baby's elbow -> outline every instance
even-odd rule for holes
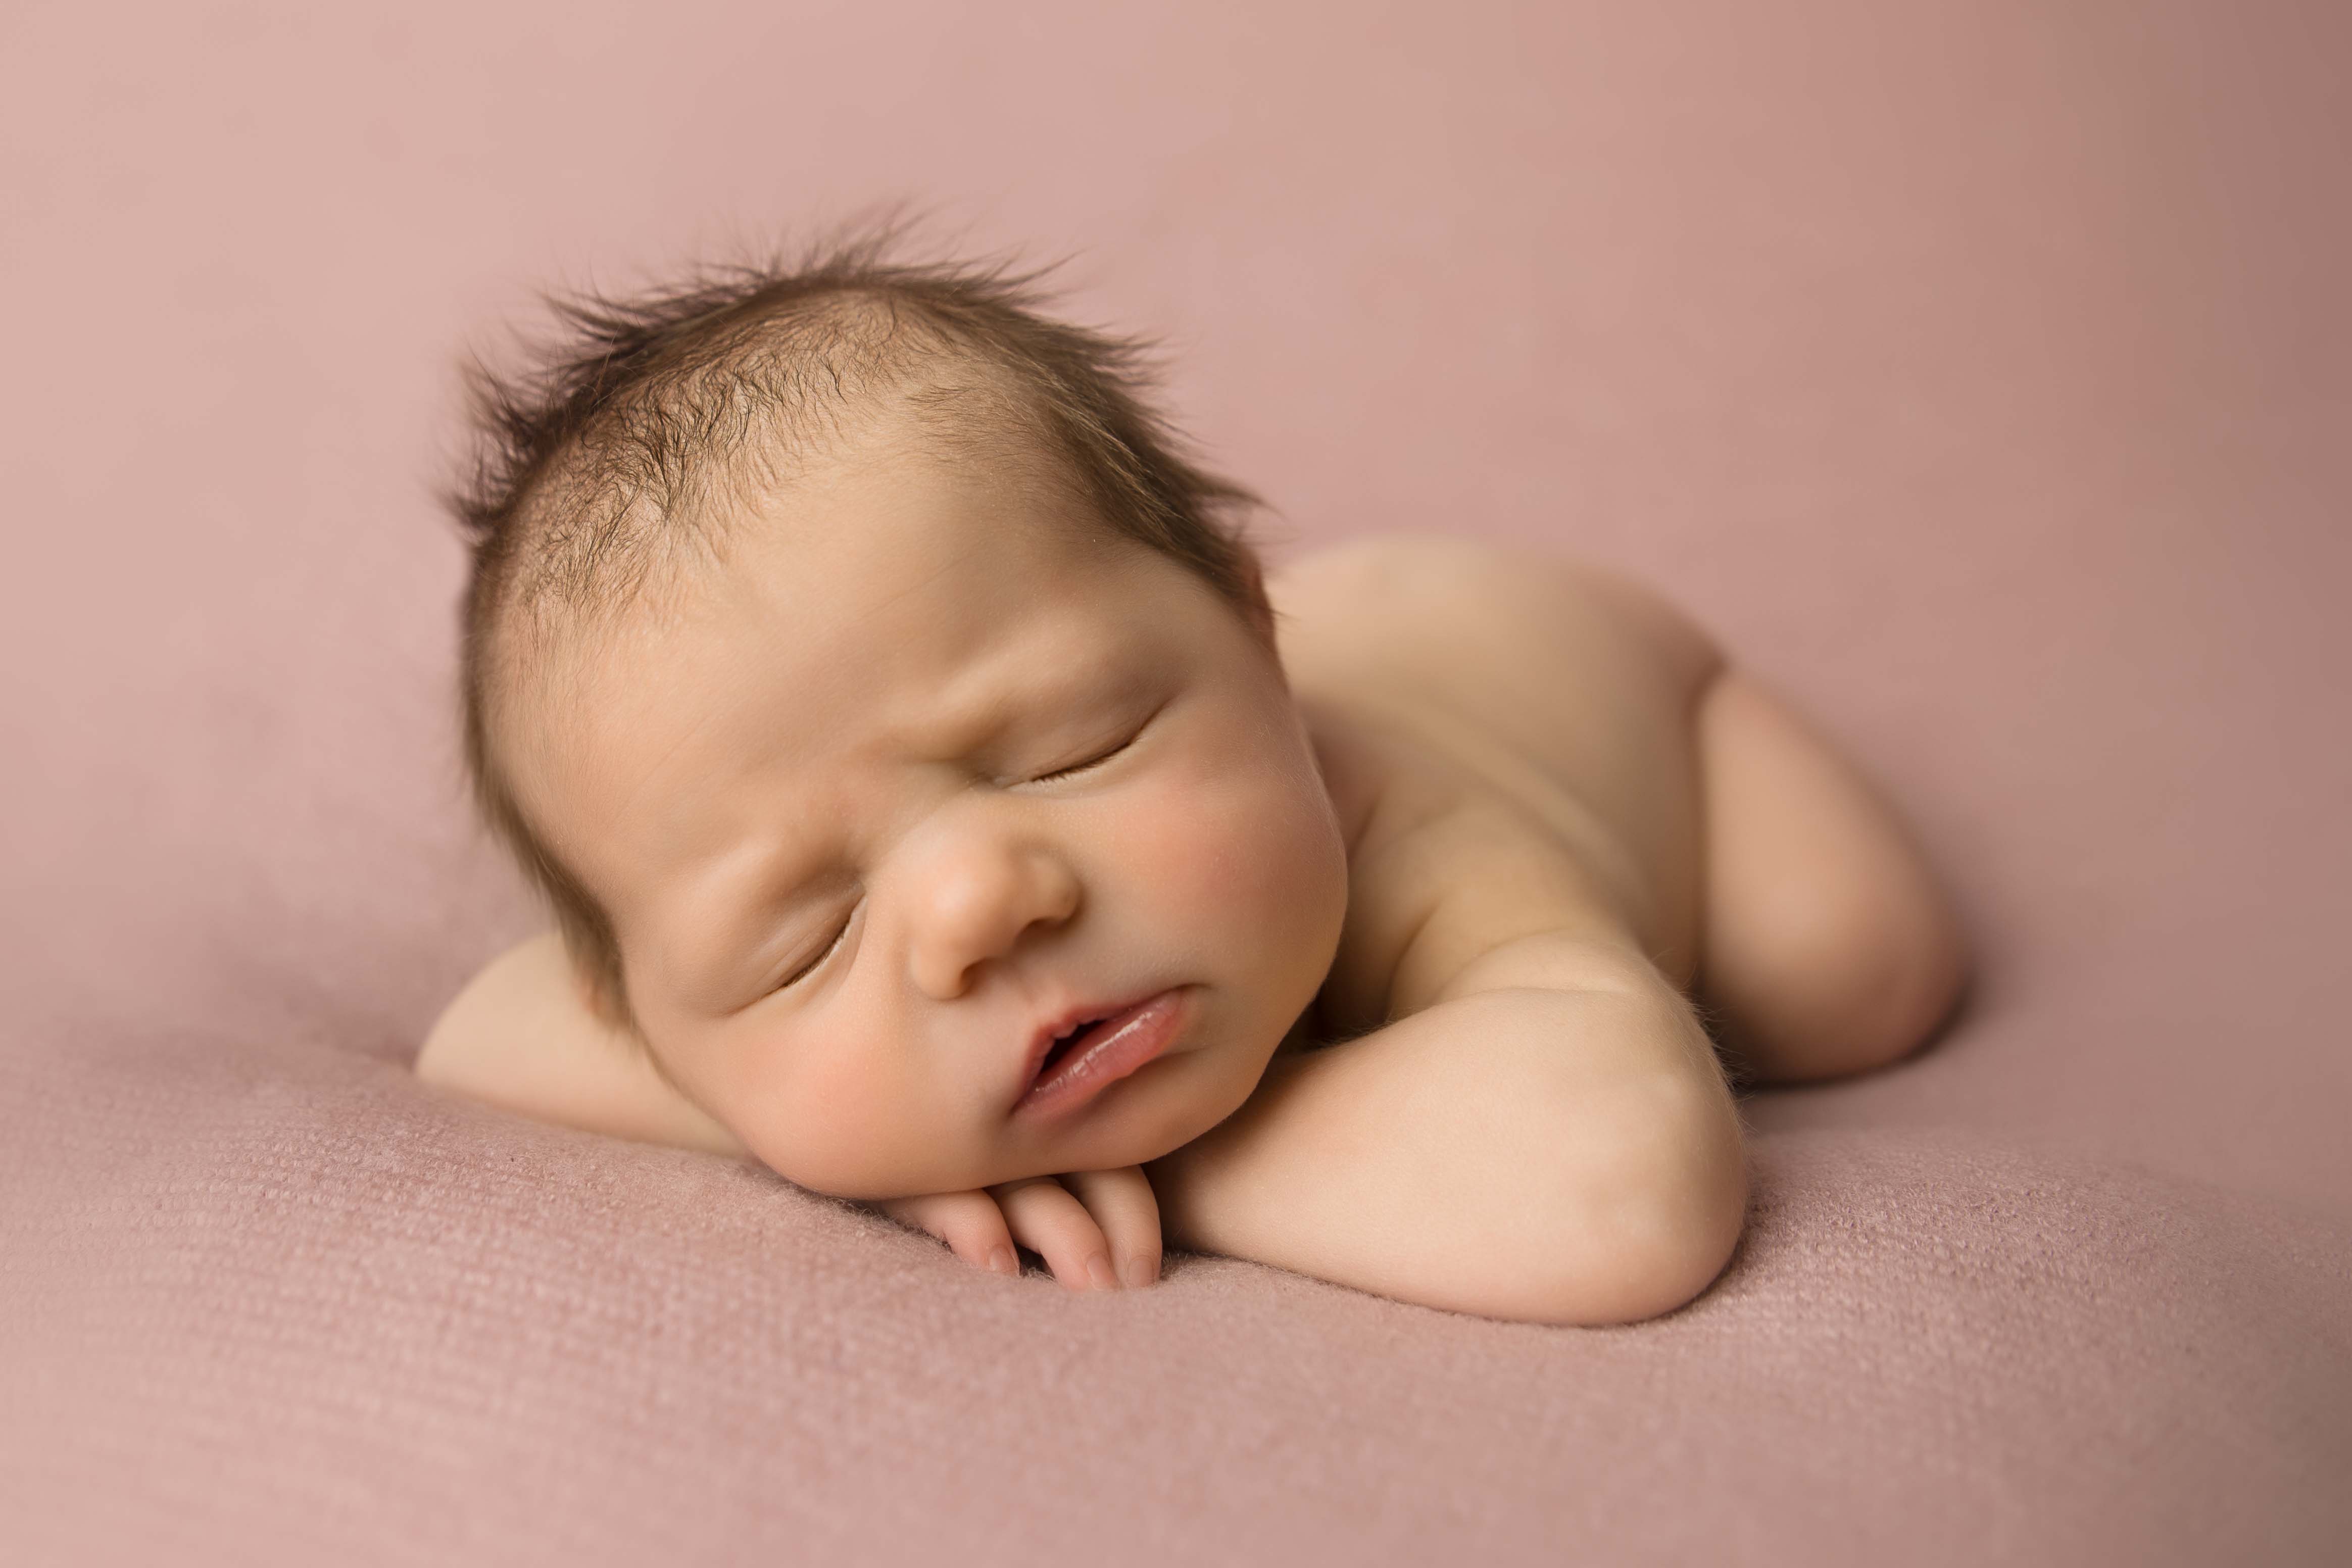
[[[1647,1194],[1631,1205],[1633,1218],[1612,1248],[1615,1278],[1587,1322],[1632,1322],[1660,1316],[1687,1304],[1706,1290],[1727,1266],[1743,1232],[1748,1196],[1745,1156],[1736,1119],[1727,1106],[1721,1126],[1690,1127],[1660,1141],[1650,1155],[1643,1176]]]
[[[1674,1311],[1702,1294],[1727,1265],[1743,1230],[1748,1200],[1747,1166],[1736,1111],[1714,1086],[1675,1083],[1648,1090],[1641,1121],[1615,1138],[1597,1165],[1583,1161],[1546,1205],[1549,1235],[1544,1265],[1523,1273],[1499,1316],[1538,1322],[1594,1326],[1636,1322]]]

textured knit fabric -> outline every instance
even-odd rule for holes
[[[8,542],[0,611],[0,1562],[16,1564],[1416,1563],[2340,1563],[2352,1531],[2352,1070],[2337,978],[2352,919],[2348,403],[2347,11],[2313,5],[1134,5],[420,4],[13,8],[0,24],[0,275],[12,308],[0,401]],[[455,447],[456,357],[548,282],[609,281],[904,195],[968,247],[1074,253],[1072,311],[1169,340],[1173,406],[1217,462],[1269,496],[1276,553],[1369,530],[1424,529],[1575,549],[1658,584],[1881,780],[1957,890],[1980,968],[1966,1013],[1929,1052],[1864,1081],[1751,1098],[1756,1208],[1729,1272],[1684,1311],[1601,1331],[1501,1324],[1412,1308],[1239,1261],[1178,1258],[1156,1289],[1090,1298],[971,1270],[929,1240],[729,1162],[544,1127],[424,1089],[406,1063],[459,984],[541,919],[467,817],[454,737],[456,541],[431,500]]]

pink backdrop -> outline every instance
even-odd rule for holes
[[[1473,1540],[1491,1552],[1780,1562],[1870,1552],[2319,1559],[2352,1521],[2332,1493],[2352,1452],[2352,1150],[2339,951],[2347,933],[2352,437],[2350,10],[2325,4],[1255,5],[14,5],[0,15],[0,269],[9,303],[0,414],[10,565],[0,576],[0,1106],[1,1510],[59,1562],[170,1547],[237,1561],[430,1560],[455,1549],[614,1562],[814,1542],[861,1555],[1347,1549],[1370,1561]],[[971,247],[1066,257],[1078,314],[1167,339],[1174,405],[1218,460],[1273,500],[1277,552],[1364,530],[1419,528],[1558,542],[1652,577],[1843,738],[1906,804],[1964,900],[1984,969],[1970,1014],[1938,1050],[1867,1082],[1752,1101],[1764,1182],[1751,1245],[1718,1291],[1664,1324],[1565,1337],[1425,1314],[1237,1264],[1198,1262],[1116,1306],[961,1279],[935,1249],[711,1162],[541,1130],[425,1096],[400,1070],[444,1000],[486,956],[539,922],[464,814],[450,692],[460,551],[430,499],[456,440],[454,359],[557,280],[614,282],[899,198]]]

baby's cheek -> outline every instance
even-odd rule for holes
[[[1144,809],[1113,825],[1114,843],[1122,850],[1134,885],[1149,892],[1164,917],[1232,916],[1247,898],[1252,881],[1244,843],[1236,842],[1234,805],[1211,787],[1193,790],[1173,788],[1163,792]]]
[[[815,1191],[845,1196],[898,1188],[909,1160],[921,1156],[921,1130],[912,1128],[904,1111],[908,1098],[873,1063],[847,1051],[832,1057],[807,1053],[786,1070],[772,1070],[747,1082],[736,1131],[756,1156],[788,1179]]]
[[[1337,918],[1344,904],[1344,856],[1320,797],[1276,767],[1204,776],[1166,793],[1133,833],[1139,868],[1178,912],[1212,923],[1244,943],[1309,936]]]

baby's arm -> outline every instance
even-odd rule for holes
[[[436,1023],[414,1067],[418,1078],[457,1093],[540,1120],[624,1138],[740,1155],[742,1148],[729,1131],[667,1083],[634,1041],[593,1016],[586,1005],[558,933],[551,931],[517,945],[488,964],[460,993]]]
[[[1150,1166],[1171,1245],[1243,1256],[1416,1303],[1507,1319],[1592,1325],[1654,1317],[1696,1297],[1727,1263],[1743,1225],[1747,1179],[1738,1119],[1706,1037],[1685,999],[1640,955],[1583,934],[1522,938],[1472,963],[1425,1007],[1357,1040],[1276,1061],[1250,1103],[1210,1134]]]

